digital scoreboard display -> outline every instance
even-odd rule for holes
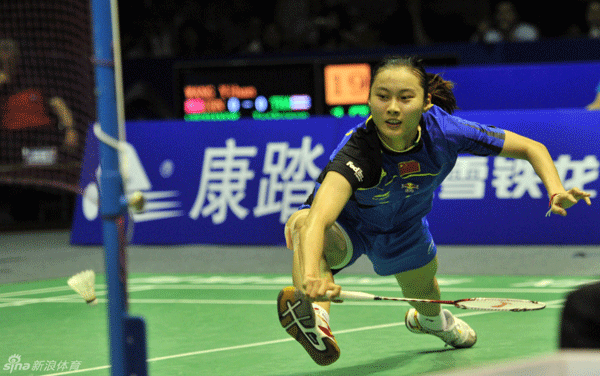
[[[322,88],[325,105],[324,112],[336,117],[341,117],[346,115],[353,116],[368,116],[369,109],[367,104],[368,100],[372,66],[368,63],[334,63],[329,64],[323,64],[320,70],[323,76],[323,83]]]
[[[258,119],[303,119],[322,112],[322,108],[315,107],[315,68],[312,63],[284,64],[230,64],[197,64],[175,66],[176,98],[179,114],[186,121],[209,121],[236,120],[244,117]]]
[[[197,62],[176,65],[174,70],[175,80],[175,94],[178,116],[188,121],[207,121],[236,120],[241,118],[268,119],[303,119],[315,115],[329,115],[337,117],[350,116],[358,116],[365,117],[369,116],[368,97],[372,72],[379,60],[364,58],[349,59],[319,60],[305,62],[287,63],[249,61],[228,61],[220,64]],[[427,61],[428,65],[453,65],[454,61],[444,58],[430,57]]]
[[[367,105],[372,64],[367,62],[349,63],[325,62],[324,61],[290,64],[270,64],[248,63],[207,64],[197,63],[182,64],[175,67],[175,94],[178,116],[188,121],[218,121],[237,120],[243,117],[258,119],[298,119],[307,118],[313,115],[350,116],[368,116],[369,110]]]

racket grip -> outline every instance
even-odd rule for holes
[[[375,300],[376,296],[372,294],[362,292],[352,291],[344,291],[342,290],[337,298],[333,298],[341,301],[346,300],[365,300],[370,301]],[[334,301],[336,300],[331,300]]]

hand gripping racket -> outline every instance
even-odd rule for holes
[[[335,303],[341,303],[345,300],[364,301],[392,301],[409,302],[430,303],[445,304],[452,305],[458,308],[475,310],[496,311],[511,311],[516,312],[540,310],[546,307],[545,303],[536,301],[505,298],[471,298],[455,300],[436,300],[408,298],[384,297],[362,292],[350,291],[342,291],[338,297],[333,298],[329,297],[331,292],[327,291],[327,299]]]

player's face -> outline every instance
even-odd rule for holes
[[[419,123],[422,115],[428,107],[429,101],[424,101],[424,91],[420,84],[420,80],[417,74],[407,67],[391,67],[385,69],[377,74],[372,85],[369,100],[369,104],[372,117],[381,137],[393,144],[411,143],[416,136]]]

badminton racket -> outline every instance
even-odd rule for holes
[[[335,303],[341,303],[346,300],[363,301],[392,301],[405,302],[432,303],[452,305],[458,308],[473,310],[496,311],[511,311],[516,312],[540,310],[546,307],[546,303],[529,300],[502,298],[489,298],[485,297],[454,300],[435,300],[411,298],[384,297],[362,292],[350,291],[341,291],[340,296],[333,298],[330,297],[331,292],[327,292],[327,299]]]

